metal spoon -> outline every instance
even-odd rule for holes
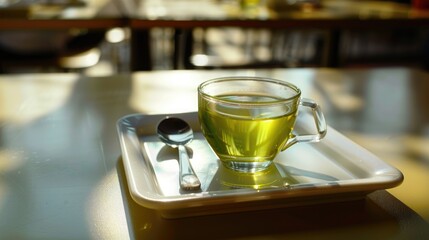
[[[184,190],[195,190],[199,189],[201,185],[200,181],[196,175],[189,161],[189,157],[186,150],[185,145],[190,142],[193,138],[193,132],[191,128],[188,123],[181,119],[172,117],[167,117],[160,122],[157,127],[157,133],[160,139],[166,144],[172,147],[178,148],[179,156],[179,177],[180,187]]]

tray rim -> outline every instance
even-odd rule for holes
[[[154,185],[156,185],[156,180],[149,176],[143,176],[145,181],[153,183],[152,185],[145,183],[145,187],[151,188],[144,191],[138,187],[135,179],[129,157],[129,151],[134,151],[127,141],[139,141],[137,131],[131,122],[146,118],[162,118],[166,116],[175,116],[185,118],[196,118],[196,112],[186,112],[184,113],[160,114],[142,114],[138,113],[126,115],[120,118],[116,124],[122,152],[123,163],[127,182],[132,199],[140,205],[155,210],[164,211],[168,217],[168,211],[174,211],[189,208],[201,208],[208,207],[226,203],[242,204],[243,203],[256,203],[269,200],[290,199],[295,200],[301,198],[306,198],[314,196],[326,197],[344,194],[344,199],[348,199],[346,195],[362,197],[374,191],[391,188],[399,185],[403,182],[404,176],[399,170],[382,160],[366,149],[351,140],[333,128],[328,125],[328,134],[326,138],[340,138],[341,142],[346,142],[353,145],[360,153],[374,160],[376,164],[383,166],[386,171],[375,175],[370,178],[364,178],[339,181],[335,186],[328,183],[314,184],[298,184],[288,188],[276,188],[256,190],[254,189],[237,189],[227,191],[222,191],[223,194],[212,194],[209,192],[188,193],[174,196],[164,196],[155,192]],[[144,159],[144,154],[139,149],[140,155]],[[146,161],[142,160],[145,162],[146,167],[151,168]],[[144,171],[154,171],[147,169]],[[124,139],[127,137],[132,139]]]

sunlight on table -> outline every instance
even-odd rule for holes
[[[429,146],[429,140],[414,136],[393,136],[389,137],[383,136],[370,136],[352,132],[345,132],[344,134],[379,157],[384,161],[399,169],[404,174],[404,180],[402,184],[397,187],[387,190],[411,208],[418,213],[427,221],[429,221],[429,190],[426,183],[429,183],[429,169],[421,166],[423,159],[429,159],[429,151],[426,146]]]
[[[39,78],[41,79],[35,79],[33,75],[12,76],[9,80],[7,76],[0,77],[1,81],[0,82],[0,121],[5,122],[9,122],[25,124],[45,115],[59,108],[65,104],[72,93],[74,85],[77,81],[78,75],[73,74],[61,75],[44,75]]]

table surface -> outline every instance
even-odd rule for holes
[[[246,238],[260,239],[266,237],[304,239],[316,235],[321,238],[353,237],[371,239],[401,238],[420,239],[428,235],[429,209],[428,205],[429,193],[425,183],[429,180],[429,153],[426,146],[429,140],[429,97],[426,92],[429,88],[428,73],[405,68],[383,68],[362,70],[296,69],[156,71],[101,77],[90,77],[72,73],[56,74],[0,75],[0,239],[148,239],[221,238]],[[266,76],[295,82],[303,91],[305,97],[311,97],[320,103],[330,125],[403,172],[405,179],[401,185],[392,189],[373,192],[365,199],[340,203],[324,204],[261,211],[204,216],[170,220],[162,219],[158,213],[140,206],[130,199],[122,163],[121,152],[115,122],[125,115],[132,113],[153,114],[197,111],[196,86],[209,78],[233,75]]]

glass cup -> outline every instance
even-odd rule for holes
[[[295,86],[284,81],[260,77],[225,77],[206,81],[198,87],[198,115],[202,131],[208,142],[225,167],[240,172],[257,172],[267,169],[271,164],[278,153],[299,142],[316,142],[320,140],[326,135],[327,127],[323,114],[318,104],[309,99],[301,99],[301,90]],[[318,134],[310,135],[296,135],[292,132],[298,113],[299,106],[309,107],[312,111]]]

